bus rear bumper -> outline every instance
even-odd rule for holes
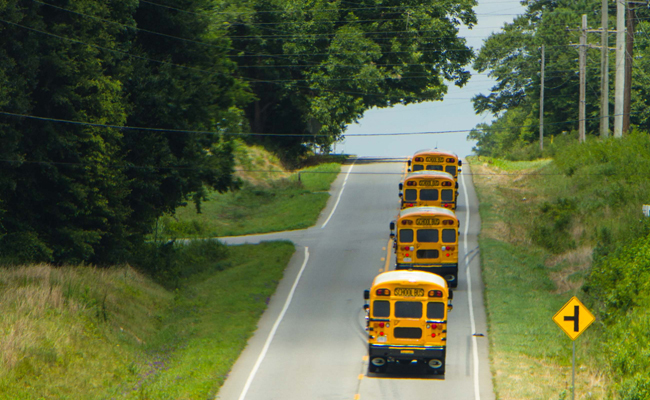
[[[445,346],[425,347],[403,346],[400,347],[396,346],[369,345],[369,356],[370,360],[377,357],[382,357],[389,362],[400,360],[416,360],[421,361],[435,359],[445,360],[446,350]]]

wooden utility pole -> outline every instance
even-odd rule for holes
[[[614,131],[614,137],[622,137],[623,131],[624,98],[625,78],[625,16],[626,0],[617,0],[617,22],[616,45],[616,70],[615,93],[615,108]]]
[[[630,127],[631,99],[631,90],[633,62],[633,50],[635,30],[635,10],[628,4],[626,17],[627,17],[626,53],[625,68],[625,83],[626,81],[624,96],[623,126],[622,130],[624,134],[628,134]]]
[[[544,45],[542,45],[542,70],[540,78],[540,82],[539,105],[539,150],[544,152]]]
[[[580,38],[579,55],[579,76],[580,80],[579,95],[579,142],[584,142],[586,138],[585,132],[586,128],[585,124],[586,114],[585,108],[586,106],[586,65],[587,37],[586,38],[587,30],[587,14],[582,14],[582,25]]]
[[[609,65],[608,32],[608,4],[607,0],[602,0],[601,4],[602,8],[601,13],[601,82],[600,127],[600,134],[601,138],[605,138],[609,136],[609,79],[608,70]]]

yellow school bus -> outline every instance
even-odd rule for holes
[[[454,212],[448,209],[437,207],[412,207],[400,211],[398,219],[390,223],[391,236],[394,240],[394,247],[396,255],[396,269],[413,269],[422,270],[440,275],[447,280],[450,287],[456,287],[458,274],[458,230],[459,222]]]
[[[401,209],[412,207],[433,206],[441,207],[456,210],[457,189],[456,191],[457,183],[452,175],[448,173],[440,171],[419,171],[409,173],[399,185],[401,201]]]
[[[365,304],[369,350],[369,372],[385,372],[390,363],[409,364],[415,362],[425,365],[428,373],[444,374],[445,368],[447,328],[447,312],[452,309],[451,301],[453,294],[442,277],[428,272],[411,270],[396,270],[382,273],[375,277],[371,289],[364,291]]]
[[[458,175],[461,171],[462,162],[455,153],[449,151],[434,149],[430,149],[426,150],[421,150],[415,153],[412,158],[408,160],[409,172],[414,172],[424,170],[431,171],[436,170],[450,173],[457,181]]]

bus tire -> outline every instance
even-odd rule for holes
[[[382,373],[386,371],[387,365],[388,363],[386,359],[382,357],[377,357],[369,360],[369,371],[372,372]],[[377,360],[376,362],[374,361]]]
[[[455,274],[451,274],[445,275],[445,279],[447,282],[449,287],[452,288],[456,288],[458,284],[458,275],[457,273]]]
[[[427,372],[428,374],[432,374],[443,375],[445,372],[445,367],[444,360],[432,359],[427,361]]]

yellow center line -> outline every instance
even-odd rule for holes
[[[358,394],[356,394],[354,398],[354,400],[359,400],[360,399],[360,395]]]
[[[359,380],[363,379],[364,375],[365,374],[359,374],[358,378]]]
[[[387,252],[385,260],[385,264],[383,270],[388,271],[389,266],[390,258],[391,243],[392,239],[389,239],[386,248],[387,248]]]

